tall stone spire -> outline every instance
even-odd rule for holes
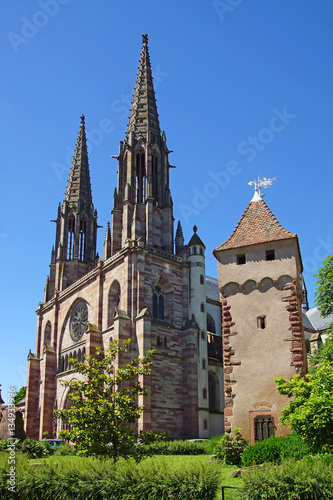
[[[90,208],[92,204],[92,198],[90,177],[85,126],[85,116],[82,114],[80,128],[71,167],[64,199],[68,204],[69,206],[74,207],[80,211]]]
[[[88,272],[95,266],[96,252],[97,222],[97,212],[93,207],[88,157],[84,115],[82,115],[80,127],[62,207],[59,203],[56,225],[55,251],[52,249],[49,282],[45,295],[45,301],[49,300],[57,290],[62,291]]]
[[[113,155],[118,161],[118,186],[115,192],[112,214],[112,256],[123,247],[129,239],[138,239],[140,232],[141,242],[149,247],[160,248],[167,252],[173,253],[173,206],[169,183],[169,171],[170,167],[168,155],[170,151],[167,146],[165,132],[161,133],[156,104],[150,60],[148,49],[148,35],[142,35],[143,42],[137,77],[125,140],[120,142],[118,155]],[[135,218],[135,238],[133,236],[132,218],[136,209],[136,214],[140,213],[140,222]],[[139,232],[139,222],[142,227]]]
[[[161,135],[153,82],[148,45],[148,35],[144,34],[142,37],[142,50],[139,65],[137,77],[129,119],[126,136],[128,141],[131,142],[129,138],[131,131],[137,140],[141,137],[146,138],[148,131],[155,136],[160,137]]]

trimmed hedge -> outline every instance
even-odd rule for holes
[[[180,440],[175,440],[173,441],[168,441],[154,442],[148,445],[143,445],[147,449],[147,453],[151,456],[156,455],[201,455],[209,453],[206,441],[205,442],[188,441]]]
[[[216,463],[201,465],[197,463],[189,463],[178,469],[171,466],[166,463],[157,463],[152,459],[145,460],[137,464],[133,461],[120,461],[115,465],[113,461],[107,460],[100,461],[95,459],[71,457],[61,457],[49,459],[41,464],[30,465],[25,456],[17,454],[16,471],[16,497],[21,499],[36,500],[44,499],[49,500],[84,500],[88,499],[129,500],[155,500],[170,499],[189,500],[194,498],[200,500],[213,500],[218,487],[219,469]],[[0,460],[0,497],[5,500],[13,498],[13,494],[7,490],[7,484],[8,460]]]
[[[285,460],[293,458],[297,460],[301,459],[309,453],[307,446],[303,442],[300,437],[291,434],[290,436],[272,437],[248,446],[244,450],[242,454],[242,463],[245,467],[258,464],[262,464],[268,462],[272,462],[279,463]]]
[[[298,499],[307,500],[314,500],[333,499],[333,466],[332,461],[322,458],[311,458],[311,457],[297,462],[292,460],[285,461],[279,467],[272,464],[265,465],[263,469],[256,469],[248,472],[243,476],[244,482],[244,489],[240,492],[241,498],[248,500],[275,500],[273,499],[294,500]]]

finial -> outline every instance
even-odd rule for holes
[[[255,189],[254,195],[251,201],[258,201],[264,197],[264,194],[261,193],[261,188],[266,188],[272,185],[272,182],[276,180],[275,176],[273,179],[268,178],[268,180],[265,176],[261,181],[260,176],[258,176],[258,180],[256,180],[248,182],[248,185],[254,185]]]
[[[196,227],[198,226],[194,225],[193,228],[194,233],[196,233],[198,228]]]
[[[143,34],[142,36],[142,40],[143,44],[148,44],[148,34]]]
[[[85,116],[83,113],[80,118],[81,118],[81,124],[85,124]]]

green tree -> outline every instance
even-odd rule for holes
[[[329,452],[333,450],[333,368],[330,362],[324,361],[322,364],[304,378],[299,375],[293,376],[291,380],[287,381],[281,377],[274,380],[277,382],[277,389],[279,393],[293,399],[282,411],[281,416],[281,422],[289,425],[293,431],[300,436],[313,452]]]
[[[317,279],[316,283],[317,289],[315,293],[316,303],[318,308],[320,312],[323,317],[327,317],[333,314],[333,256],[328,256],[323,263],[323,265],[315,276]]]
[[[20,401],[26,397],[26,386],[24,386],[19,389],[19,390],[15,395],[14,399],[14,403],[16,404]]]
[[[57,416],[69,424],[69,430],[60,431],[60,436],[75,443],[79,453],[91,456],[111,458],[115,461],[121,456],[127,458],[131,456],[139,459],[142,447],[137,444],[140,436],[132,425],[139,419],[145,407],[138,404],[138,395],[145,395],[148,391],[138,382],[138,376],[150,374],[151,357],[154,351],[148,351],[143,358],[135,358],[114,369],[115,361],[119,361],[124,354],[129,352],[129,339],[120,346],[118,341],[113,341],[107,351],[97,348],[97,357],[87,356],[85,362],[79,362],[74,359],[70,360],[73,369],[84,376],[84,381],[60,381],[63,385],[69,387],[70,391],[68,396],[72,404],[71,408],[54,411]]]

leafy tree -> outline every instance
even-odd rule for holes
[[[323,317],[327,317],[333,314],[333,256],[328,256],[323,263],[323,265],[315,276],[317,279],[316,286],[317,284],[317,289],[315,293],[316,303],[320,312]]]
[[[295,398],[282,410],[282,414],[281,422],[289,425],[294,432],[300,436],[313,452],[333,451],[333,366],[325,360],[317,369],[303,378],[299,375],[293,376],[291,380],[287,381],[281,377],[276,379],[278,392],[290,398]]]
[[[20,401],[26,397],[26,386],[24,386],[19,389],[19,390],[15,395],[14,399],[14,403],[16,404]]]
[[[69,430],[60,431],[60,436],[75,443],[79,453],[89,456],[106,457],[111,458],[115,461],[121,456],[126,458],[133,456],[139,460],[143,447],[138,445],[140,435],[131,425],[137,421],[145,408],[138,404],[137,397],[147,393],[146,389],[139,383],[138,376],[150,374],[151,357],[154,351],[148,351],[143,358],[135,358],[115,369],[113,363],[129,351],[129,339],[120,346],[118,341],[113,341],[107,351],[97,348],[97,357],[87,356],[85,362],[79,362],[74,359],[69,359],[73,369],[84,376],[84,381],[60,381],[63,385],[69,387],[70,391],[68,397],[73,405],[68,409],[56,410],[54,414],[69,424]]]

